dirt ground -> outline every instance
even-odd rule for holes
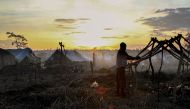
[[[135,88],[128,89],[129,95],[123,98],[119,97],[115,94],[116,90],[115,75],[115,71],[105,69],[97,71],[92,75],[92,73],[88,71],[74,71],[70,69],[66,68],[55,68],[53,69],[25,70],[12,69],[7,72],[0,73],[0,109],[153,109],[157,108],[162,109],[188,109],[189,103],[185,103],[185,101],[179,102],[172,96],[166,96],[161,91],[160,96],[160,102],[157,101],[157,93],[152,88],[150,80],[141,77],[143,76],[138,76],[137,81]],[[90,86],[95,80],[99,86],[95,88]]]

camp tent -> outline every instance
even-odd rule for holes
[[[70,51],[66,51],[66,55],[70,60],[79,62],[90,61],[88,60],[84,57],[78,52],[75,50],[68,50]]]
[[[0,69],[1,69],[6,66],[13,65],[15,65],[17,62],[14,56],[8,51],[0,48]]]
[[[66,65],[72,62],[71,61],[71,60],[64,55],[61,51],[62,50],[56,50],[49,58],[45,63],[45,65],[46,67],[51,66],[62,65],[60,64],[65,65]]]
[[[14,55],[19,64],[25,64],[23,65],[31,64],[35,64],[40,63],[40,58],[39,58],[36,56],[35,55],[33,52],[30,48],[26,48],[24,49],[9,49],[8,51],[13,55]]]

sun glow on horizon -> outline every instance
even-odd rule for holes
[[[90,49],[94,47],[105,49],[103,48],[108,48],[117,49],[120,42],[126,42],[129,48],[138,48],[146,44],[150,39],[150,34],[155,30],[156,26],[152,27],[159,24],[153,22],[149,22],[146,24],[138,20],[149,18],[160,17],[158,16],[164,17],[168,15],[168,13],[155,13],[156,10],[162,9],[166,9],[182,7],[186,7],[190,6],[186,0],[182,0],[184,2],[166,1],[164,5],[163,2],[164,0],[159,1],[155,0],[149,0],[145,1],[139,0],[77,0],[23,0],[16,1],[12,0],[2,0],[0,3],[0,41],[6,43],[0,44],[0,48],[11,48],[10,40],[7,39],[6,32],[14,32],[18,34],[24,35],[28,39],[29,47],[36,49],[45,49],[50,48],[54,49],[59,47],[57,43],[61,41],[66,45],[67,49],[84,49]],[[170,30],[165,32],[161,32],[169,35],[172,34]],[[155,23],[150,27],[149,23]],[[177,29],[174,31],[178,31]]]

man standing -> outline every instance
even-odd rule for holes
[[[117,62],[116,60],[117,68],[116,80],[117,84],[117,95],[123,97],[125,96],[125,91],[124,93],[126,86],[126,81],[125,72],[125,68],[127,65],[127,60],[131,60],[140,59],[140,57],[133,57],[128,55],[126,51],[126,45],[123,41],[120,45],[120,48],[117,54]]]

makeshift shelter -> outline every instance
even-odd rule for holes
[[[72,62],[71,61],[71,60],[64,55],[60,50],[56,50],[49,58],[45,63],[46,68],[47,67],[50,67],[60,65],[67,65]]]
[[[20,63],[18,64],[25,65],[36,64],[40,64],[40,58],[36,56],[35,55],[31,49],[30,48],[26,48],[24,49],[9,49],[8,51],[15,56],[16,60]]]
[[[37,51],[34,51],[35,55],[38,57],[40,57],[42,63],[43,63],[49,59],[55,51],[56,50],[41,50]]]
[[[8,51],[1,48],[0,49],[0,69],[1,69],[6,66],[13,65],[15,65],[17,62],[14,56]]]
[[[33,55],[28,55],[30,56],[26,56],[20,63],[20,64],[25,65],[29,65],[36,64],[34,65],[39,64],[40,64],[40,58],[37,57]]]
[[[66,55],[69,59],[73,61],[81,62],[90,61],[88,60],[81,55],[80,53],[75,50],[68,50],[70,51],[66,51]]]

